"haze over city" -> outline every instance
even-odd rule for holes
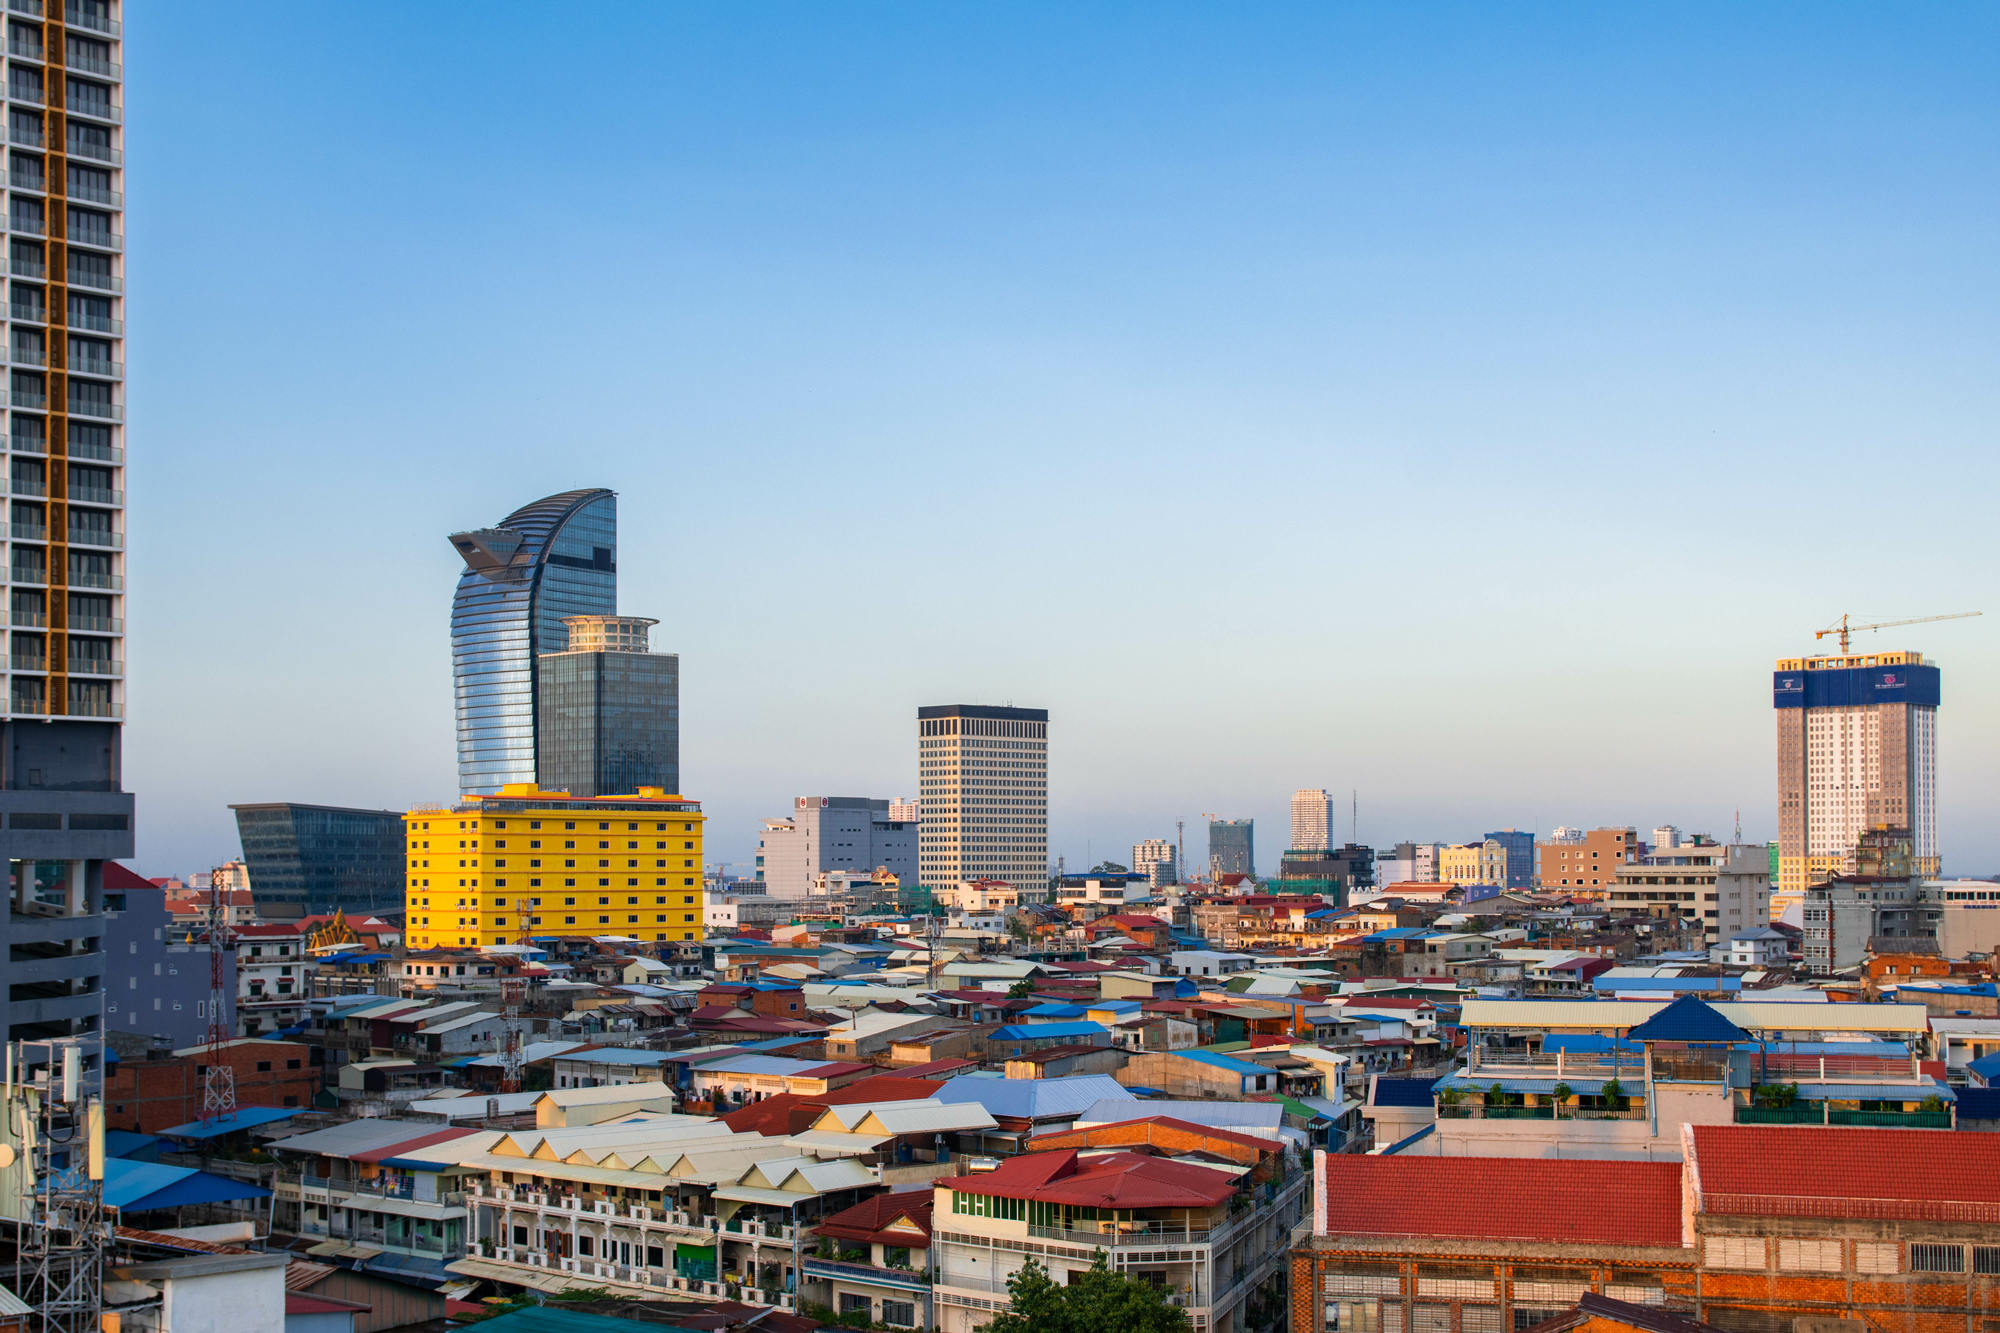
[[[1770,668],[1845,610],[1866,621],[1990,607],[1995,14],[1975,7],[1790,11],[1722,6],[1521,11],[1014,6],[1003,11],[599,6],[618,36],[525,6],[399,5],[393,42],[369,8],[200,4],[132,10],[132,393],[147,444],[132,454],[134,571],[127,788],[142,794],[137,869],[177,874],[236,855],[230,801],[291,800],[394,809],[455,794],[448,608],[460,564],[443,537],[579,485],[620,492],[622,610],[660,619],[655,645],[681,654],[682,786],[708,813],[708,860],[746,864],[760,823],[802,794],[915,795],[914,709],[937,702],[1013,703],[1050,710],[1050,852],[1079,867],[1187,823],[1192,860],[1204,812],[1257,817],[1274,855],[1293,788],[1359,789],[1359,840],[1470,839],[1493,827],[1621,824],[1776,837]],[[1876,634],[1861,647],[1919,650],[1940,664],[1938,825],[1947,873],[2000,871],[1996,619]]]

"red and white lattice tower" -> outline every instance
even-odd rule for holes
[[[521,1039],[521,995],[524,982],[520,979],[509,979],[501,981],[504,1001],[501,1093],[514,1093],[522,1091],[523,1075],[523,1053]]]
[[[232,1067],[228,1062],[227,1044],[235,1037],[229,1020],[230,981],[225,964],[225,953],[233,943],[226,905],[225,872],[218,870],[212,873],[207,929],[211,963],[206,1073],[204,1077],[202,1121],[212,1122],[233,1116],[237,1110]]]

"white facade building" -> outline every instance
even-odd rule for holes
[[[920,836],[919,883],[935,888],[986,879],[1003,880],[1022,890],[1045,891],[1049,867],[1047,829],[1048,714],[1047,710],[977,705],[946,705],[919,708],[919,790],[924,814]]]
[[[1676,848],[1681,844],[1682,832],[1677,826],[1664,825],[1654,829],[1652,835],[1653,846],[1655,850]]]
[[[1291,849],[1296,850],[1327,850],[1335,845],[1332,839],[1332,804],[1330,795],[1325,789],[1302,789],[1294,793],[1291,805]]]
[[[1160,839],[1150,839],[1134,845],[1132,852],[1132,870],[1136,873],[1147,875],[1150,883],[1155,888],[1178,883],[1178,857],[1174,843]]]
[[[765,820],[756,858],[756,878],[766,893],[776,898],[801,899],[809,895],[815,876],[832,871],[854,872],[865,877],[878,868],[888,869],[904,886],[917,883],[919,825],[891,818],[891,801],[849,797],[798,797],[791,818]]]

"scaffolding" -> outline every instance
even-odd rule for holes
[[[0,1129],[0,1206],[6,1207],[15,1242],[13,1290],[35,1313],[34,1333],[99,1333],[102,1313],[102,1274],[111,1232],[103,1204],[105,1107],[100,1096],[87,1093],[84,1075],[86,1058],[101,1056],[101,1042],[93,1036],[13,1042],[6,1048],[4,1078],[5,1123]]]

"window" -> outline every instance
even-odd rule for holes
[[[1910,1271],[1918,1272],[1961,1273],[1965,1271],[1964,1246],[1916,1243],[1910,1245]]]
[[[301,1068],[301,1061],[295,1058],[293,1059],[288,1059],[286,1066],[288,1070],[295,1070]]]
[[[268,1072],[272,1072],[272,1061],[259,1061],[256,1065],[256,1071],[261,1073]]]
[[[1705,1262],[1709,1267],[1743,1269],[1763,1269],[1767,1267],[1766,1241],[1758,1237],[1708,1237],[1705,1242]]]
[[[1898,1246],[1892,1242],[1876,1242],[1856,1241],[1854,1267],[1856,1272],[1875,1274],[1892,1274],[1899,1271]]]
[[[1973,1260],[1972,1271],[1977,1274],[1988,1275],[2000,1274],[2000,1247],[1992,1246],[1975,1246],[1973,1250]]]
[[[840,1312],[844,1315],[857,1312],[866,1315],[870,1312],[872,1303],[869,1296],[849,1293],[840,1293]]]
[[[895,1301],[885,1299],[882,1303],[882,1323],[905,1327],[914,1327],[917,1323],[914,1304],[910,1302]]]
[[[1843,1265],[1841,1241],[1781,1238],[1778,1243],[1778,1260],[1780,1269],[1786,1271],[1806,1271],[1839,1272]]]

